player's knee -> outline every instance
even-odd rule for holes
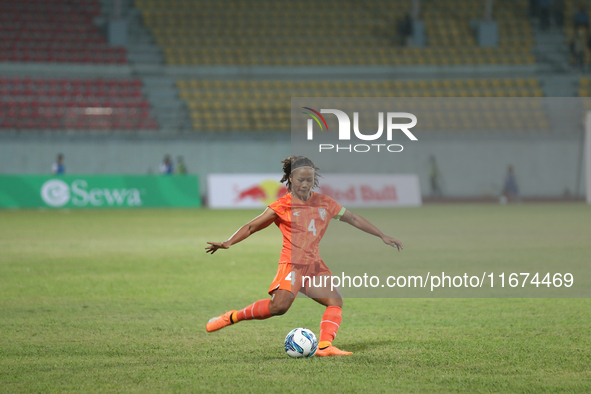
[[[284,315],[289,309],[291,305],[291,303],[281,302],[283,303],[271,303],[269,307],[270,313],[275,316]]]
[[[289,309],[293,301],[293,297],[274,297],[269,306],[270,313],[275,316],[282,315],[286,313]]]

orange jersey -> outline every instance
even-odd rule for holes
[[[331,219],[338,219],[344,214],[345,209],[329,196],[318,193],[312,192],[309,201],[302,201],[294,197],[290,193],[280,198],[269,206],[278,216],[275,223],[283,234],[283,249],[281,255],[280,263],[289,263],[303,265],[321,261],[319,254],[319,243],[325,233]]]

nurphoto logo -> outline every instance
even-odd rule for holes
[[[328,126],[326,121],[322,114],[332,114],[336,116],[339,124],[338,131],[338,137],[339,141],[349,141],[352,139],[351,130],[351,122],[349,116],[343,111],[336,109],[321,109],[319,112],[309,107],[302,107],[311,112],[302,112],[312,118],[307,120],[307,140],[314,140],[314,120],[322,131],[328,131]],[[393,131],[401,131],[412,141],[418,140],[410,129],[417,125],[417,118],[414,114],[403,112],[387,112],[385,117],[386,119],[386,141],[392,141]],[[403,151],[403,146],[399,144],[371,143],[373,144],[351,144],[347,145],[331,144],[319,144],[319,152],[327,151],[340,152],[354,152],[363,153],[372,151],[397,153]],[[378,130],[372,134],[365,134],[359,130],[359,112],[353,112],[353,128],[354,138],[363,141],[375,141],[381,138],[384,133],[384,112],[378,112]],[[407,119],[411,122],[403,123],[394,123],[399,119]]]

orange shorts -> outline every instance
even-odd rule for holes
[[[270,287],[268,293],[271,295],[274,290],[285,290],[289,291],[296,296],[298,292],[301,292],[307,296],[307,290],[310,285],[310,279],[306,279],[302,284],[302,278],[305,277],[311,278],[323,275],[328,275],[332,276],[331,272],[324,262],[321,260],[312,264],[302,265],[294,265],[290,263],[280,263],[278,269],[277,274]]]

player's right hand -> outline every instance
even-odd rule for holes
[[[206,247],[206,253],[211,253],[211,254],[215,253],[218,249],[227,249],[230,247],[224,242],[206,242],[211,246]]]

